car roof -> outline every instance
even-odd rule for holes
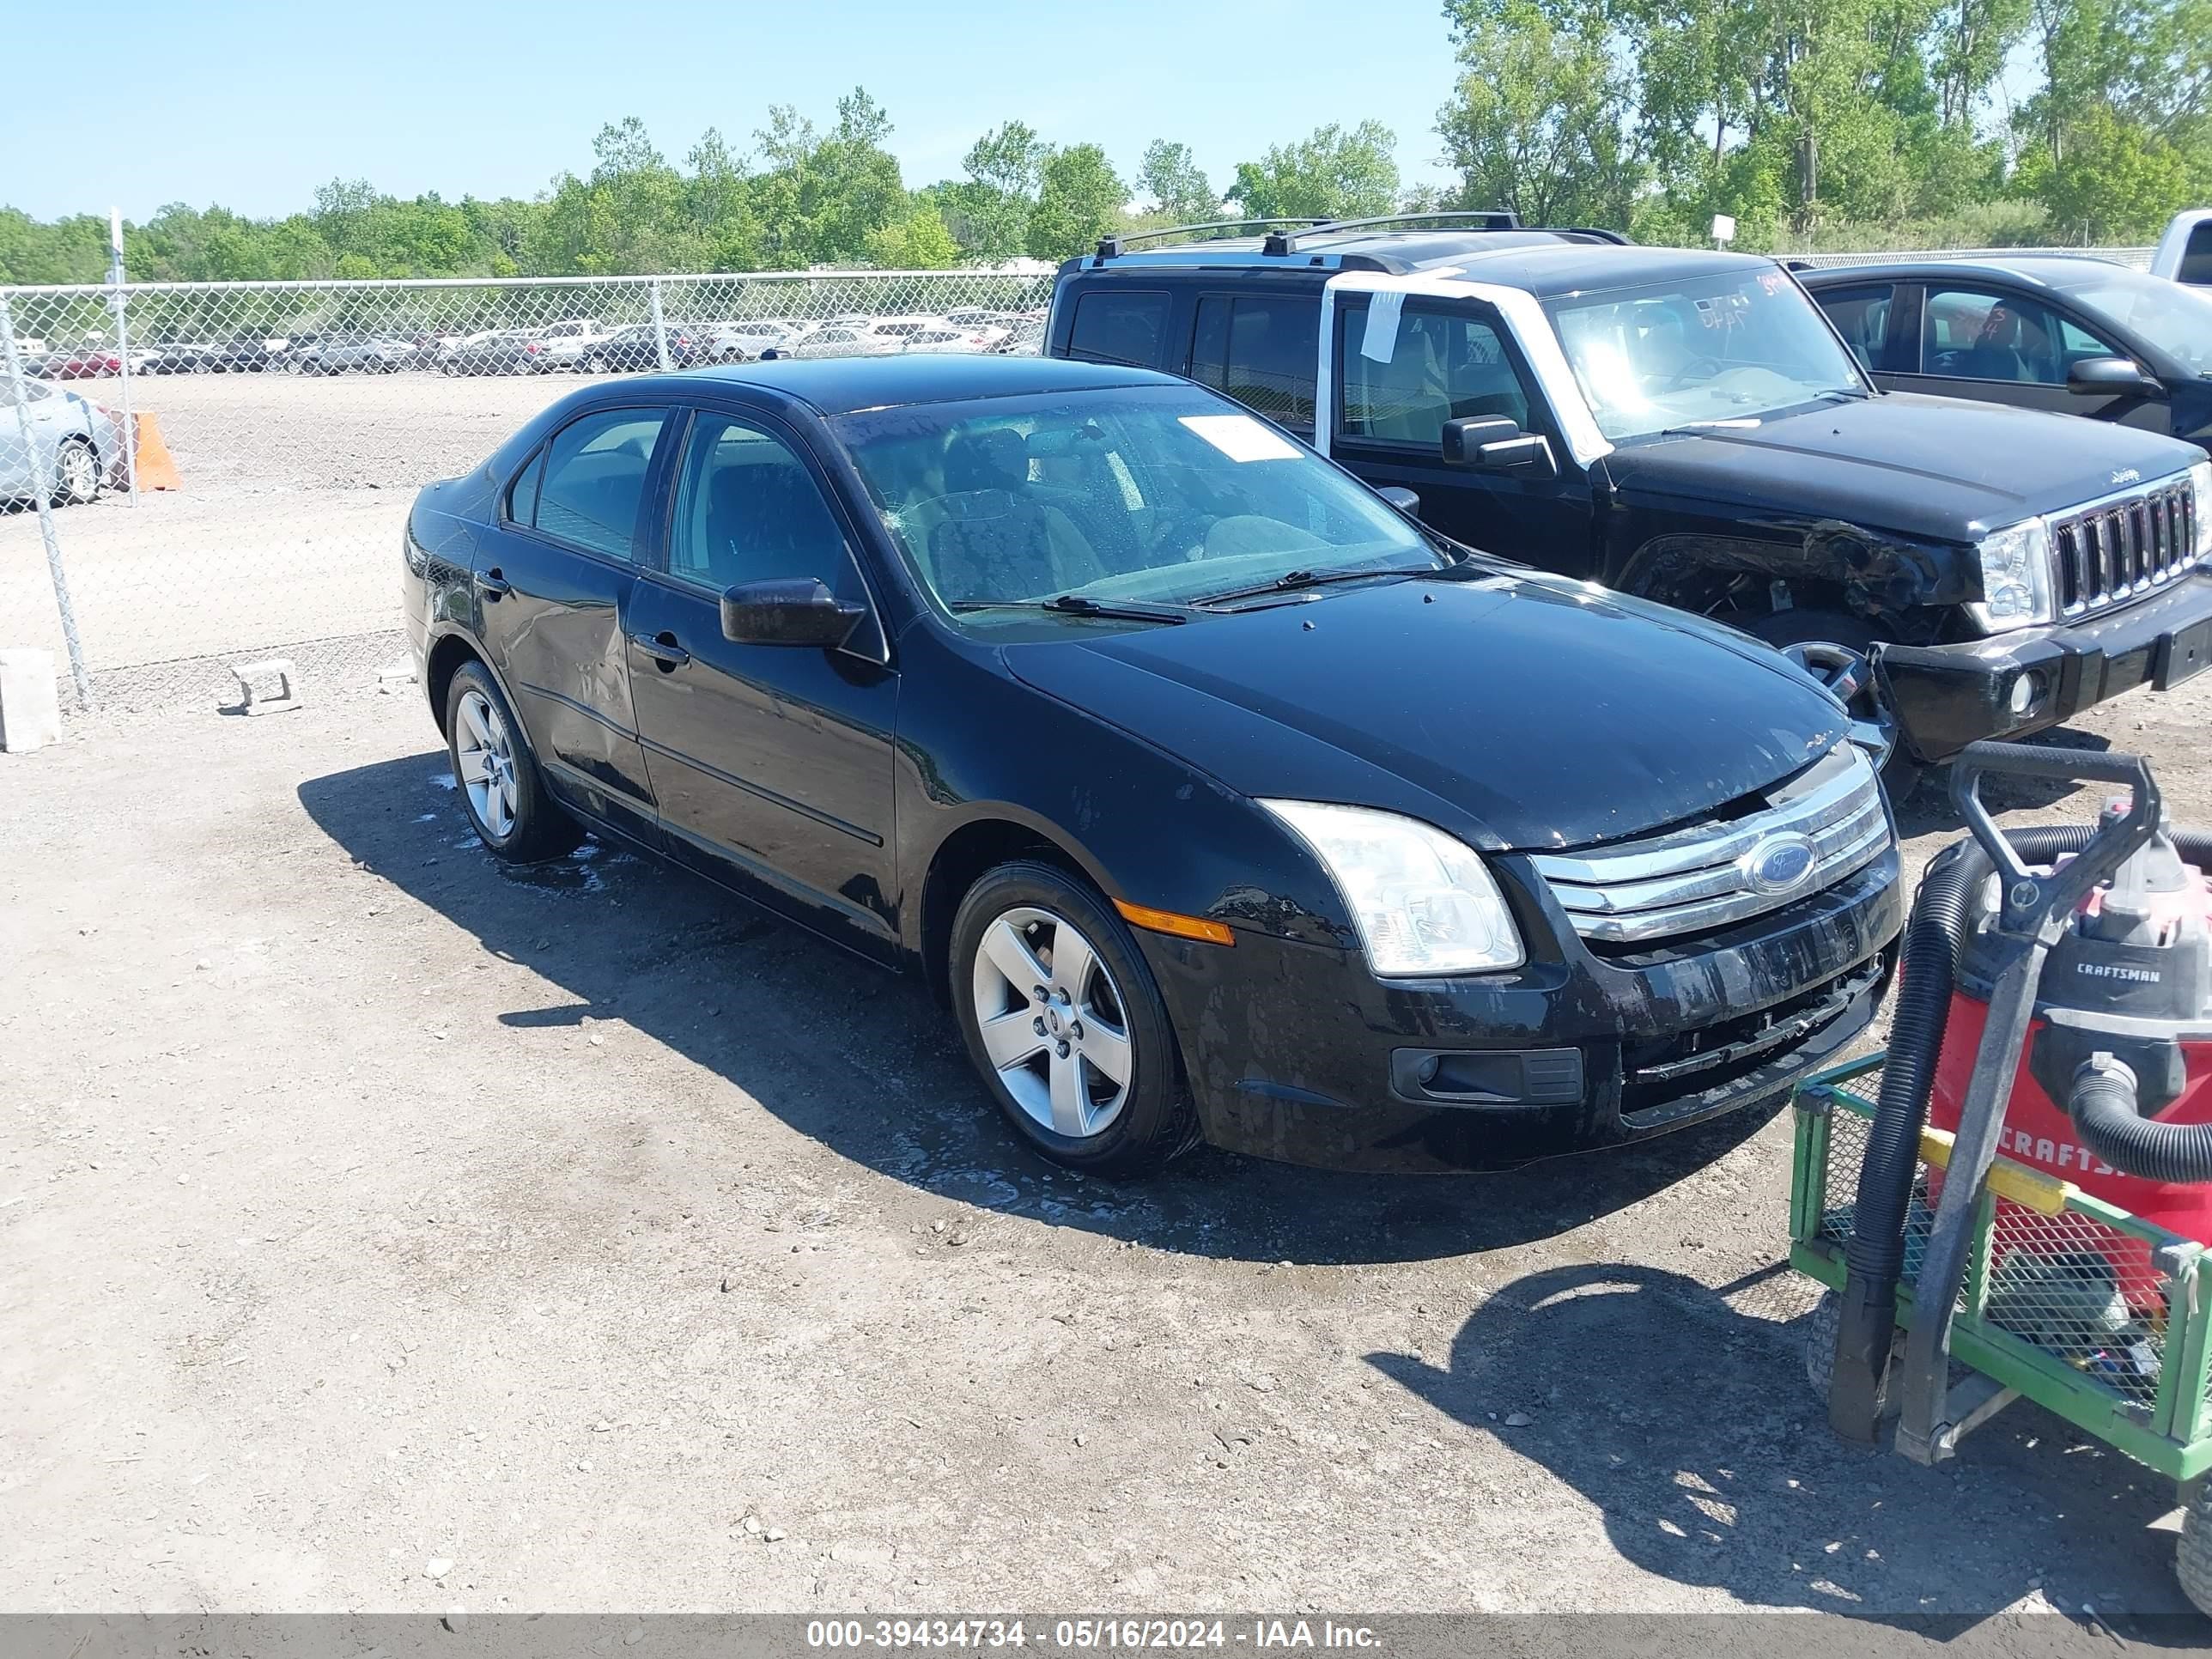
[[[1375,270],[1396,274],[1455,272],[1472,281],[1521,288],[1543,297],[1624,287],[1678,277],[1769,267],[1772,262],[1759,255],[1625,245],[1590,232],[1545,230],[1328,232],[1322,229],[1298,233],[1291,252],[1268,253],[1265,239],[1243,237],[1132,251],[1101,262],[1087,258],[1065,268],[1073,275],[1160,276],[1170,271],[1205,270],[1271,270],[1295,276],[1319,272],[1322,281],[1342,270]]]
[[[671,378],[696,382],[755,387],[805,403],[826,416],[863,410],[982,398],[1106,388],[1182,385],[1176,378],[1151,370],[1052,358],[949,354],[934,356],[784,359],[701,369]]]
[[[2125,269],[2094,255],[2038,254],[2020,256],[1980,255],[1966,258],[1929,258],[1827,267],[1800,271],[1801,277],[1811,287],[1833,287],[1854,281],[1938,278],[1975,271],[2015,279],[2030,287],[2070,288],[2096,275],[2099,267]]]

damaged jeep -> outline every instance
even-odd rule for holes
[[[1109,239],[1060,270],[1047,337],[1051,355],[1176,371],[1237,398],[1462,543],[1723,622],[1790,653],[1846,702],[1869,744],[1888,748],[1893,791],[1976,738],[2030,734],[2142,684],[2163,689],[2202,669],[2212,653],[2212,465],[2197,446],[2118,424],[1878,389],[1790,272],[1756,255],[1634,246],[1610,231],[1524,229],[1505,213],[1328,222],[1270,221]]]

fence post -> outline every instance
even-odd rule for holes
[[[131,404],[132,367],[127,337],[125,280],[119,209],[111,208],[111,260],[108,278],[112,289],[111,302],[115,316],[118,360],[119,363],[122,436],[125,455],[128,497],[135,508],[140,502],[136,460],[137,436]]]
[[[30,405],[10,307],[5,294],[0,292],[0,347],[4,349],[6,374],[26,455],[52,582],[63,628],[65,646],[79,707],[88,713],[94,706],[93,686],[85,662],[67,583],[52,507],[52,479],[36,441],[31,423]]]
[[[669,370],[672,366],[668,349],[659,280],[656,276],[648,284],[651,317],[654,331],[659,365],[662,371]]]

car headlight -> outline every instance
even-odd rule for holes
[[[1352,914],[1373,973],[1384,977],[1433,976],[1514,968],[1526,959],[1517,929],[1490,872],[1473,850],[1429,824],[1395,814],[1345,805],[1263,799],[1258,802],[1308,845],[1327,869]]]
[[[2212,461],[2203,461],[2192,465],[2187,472],[2191,497],[2195,556],[2201,561],[2212,562]]]
[[[1977,624],[1990,633],[2053,620],[2050,539],[2046,522],[2039,517],[1992,532],[1976,544],[1982,573],[1983,599],[1966,608]]]

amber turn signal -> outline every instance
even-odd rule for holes
[[[1165,934],[1224,945],[1233,945],[1235,939],[1229,927],[1215,921],[1141,906],[1116,899],[1114,905],[1122,918],[1132,925]]]

